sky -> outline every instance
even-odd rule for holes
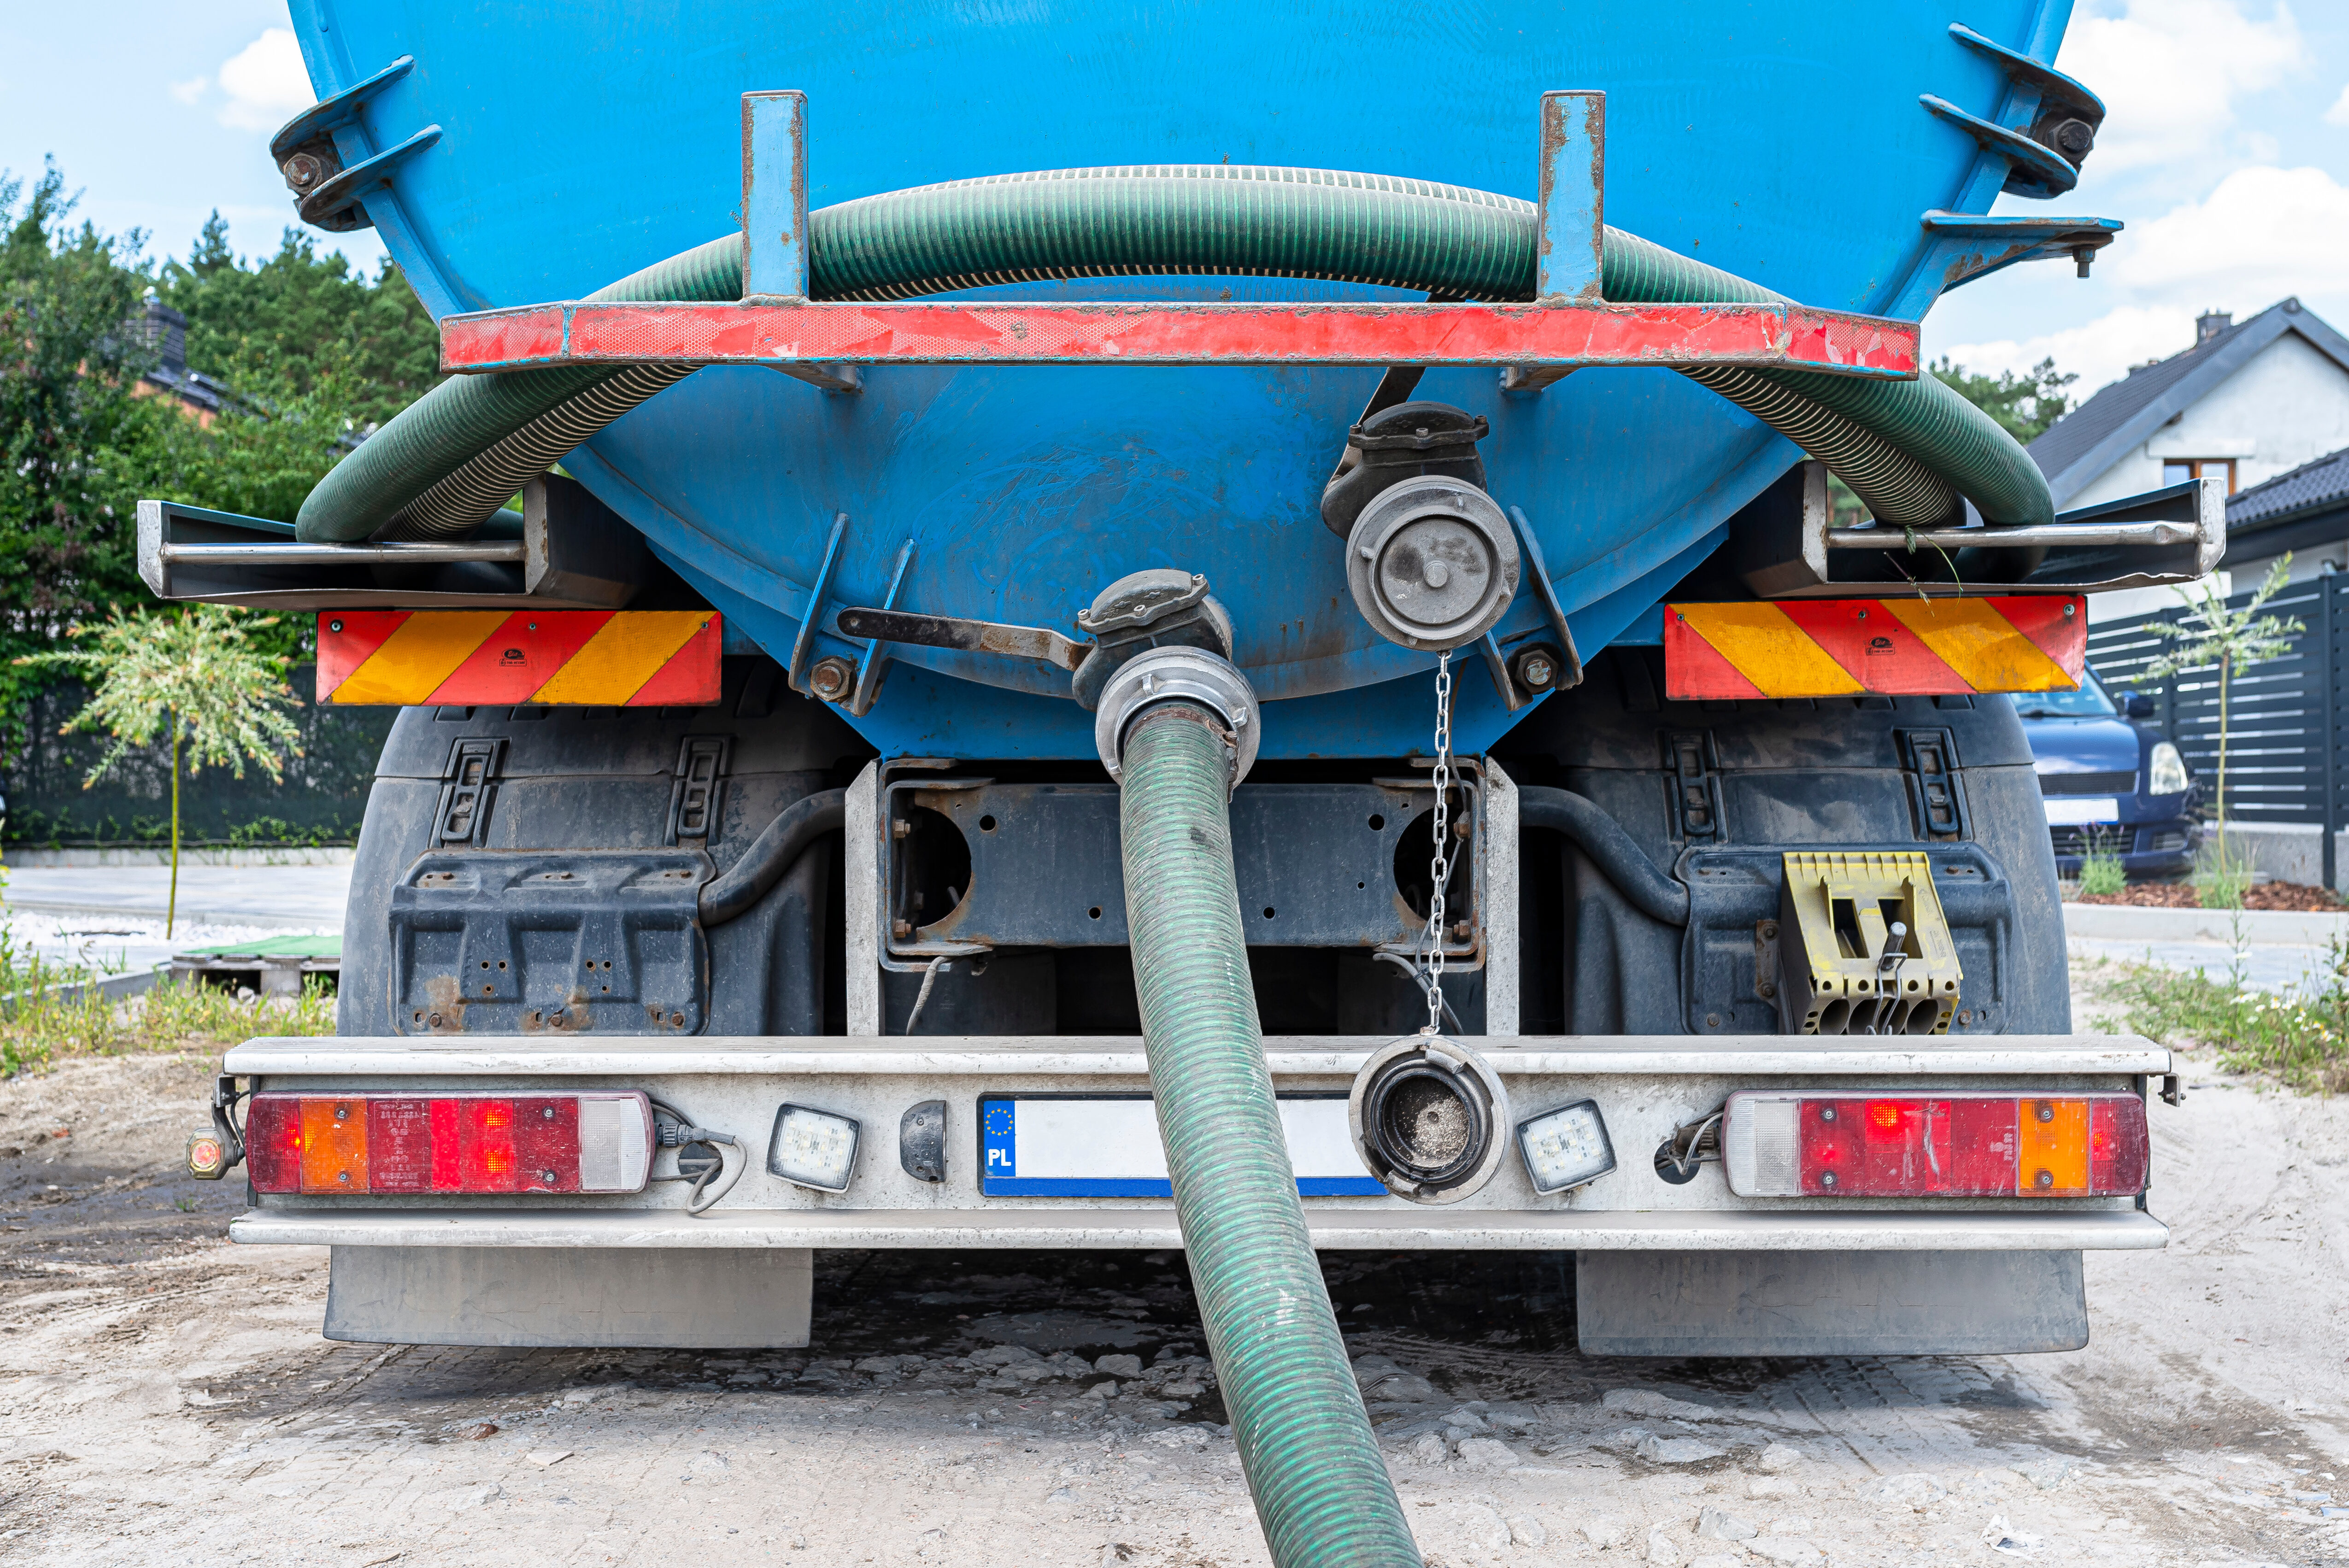
[[[2050,203],[2002,197],[1998,211],[2122,218],[2127,227],[2081,283],[2067,262],[2019,265],[1951,292],[1926,319],[1926,349],[1979,371],[2019,369],[2052,356],[2083,396],[2137,365],[2185,348],[2204,309],[2247,316],[2290,294],[2349,331],[2349,5],[2341,0],[2081,0],[2056,64],[2101,95],[2111,109],[2077,189]],[[266,155],[268,135],[311,98],[282,0],[98,0],[73,5],[25,0],[0,7],[0,169],[34,176],[50,154],[83,198],[79,212],[108,232],[144,231],[150,254],[185,254],[209,213],[218,208],[240,253],[271,252],[291,216],[290,198]],[[372,273],[383,253],[372,231],[311,238]]]

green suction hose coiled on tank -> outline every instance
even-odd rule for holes
[[[1279,1568],[1420,1568],[1422,1563],[1371,1430],[1310,1243],[1267,1065],[1237,898],[1227,807],[1229,768],[1225,743],[1196,709],[1164,706],[1142,711],[1126,727],[1122,761],[1121,825],[1127,912],[1147,1060],[1182,1234],[1211,1354],[1273,1563]]]
[[[1410,180],[1323,170],[1223,166],[1174,165],[1061,170],[956,181],[864,198],[810,213],[811,294],[819,299],[886,300],[1019,281],[1112,275],[1280,275],[1388,284],[1447,299],[1521,300],[1533,296],[1537,213],[1530,203],[1482,191]],[[449,380],[395,418],[324,479],[301,509],[299,537],[319,541],[460,533],[585,437],[683,374],[679,367],[566,367]],[[2006,431],[1934,377],[1896,382],[1785,370],[1718,367],[1688,374],[1778,428],[1837,471],[1882,521],[1911,526],[1951,521],[1962,494],[1993,524],[2047,522],[2054,510],[2043,476]],[[1602,248],[1603,293],[1617,303],[1770,303],[1780,295],[1611,228]],[[601,300],[727,301],[740,296],[740,239],[728,236],[638,273],[589,297]]]

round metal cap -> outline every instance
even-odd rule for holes
[[[1520,573],[1518,544],[1507,519],[1486,493],[1457,480],[1423,475],[1384,490],[1364,508],[1349,537],[1348,583],[1360,612],[1380,634],[1402,645],[1433,652],[1454,648],[1475,640],[1500,620],[1514,598]]]
[[[1423,1034],[1396,1040],[1373,1054],[1356,1076],[1349,1099],[1350,1130],[1358,1153],[1371,1174],[1399,1196],[1425,1204],[1447,1204],[1469,1197],[1491,1181],[1506,1153],[1512,1120],[1506,1089],[1495,1071],[1475,1050],[1441,1036]]]
[[[1170,701],[1195,703],[1219,715],[1231,734],[1229,789],[1247,775],[1259,750],[1262,725],[1257,698],[1244,675],[1227,661],[1204,649],[1166,645],[1140,654],[1117,669],[1103,689],[1096,712],[1095,738],[1099,755],[1113,779],[1123,783],[1122,748],[1130,721],[1144,709]]]

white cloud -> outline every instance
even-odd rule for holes
[[[186,81],[169,84],[168,92],[176,101],[183,105],[194,105],[209,84],[210,78],[201,75]]]
[[[241,129],[272,131],[316,100],[295,35],[285,27],[265,28],[258,38],[220,66],[219,83],[230,99],[219,116],[222,123]]]
[[[2322,117],[2325,123],[2338,127],[2349,127],[2349,85],[2344,85],[2341,94]]]
[[[2225,141],[2236,125],[2235,98],[2268,88],[2306,65],[2302,38],[2288,3],[2277,0],[2268,20],[2254,20],[2236,0],[2109,0],[2095,13],[2075,17],[2056,63],[2100,95],[2109,107],[2089,166],[2098,174],[2203,158],[2226,150]]]
[[[1961,366],[1982,375],[2023,370],[2051,356],[2060,370],[2079,376],[2069,390],[2078,398],[2125,375],[2129,366],[2178,353],[2194,343],[2194,309],[2169,305],[2131,306],[2117,309],[2083,325],[2021,340],[2003,340],[1953,346],[1940,351]]]
[[[2242,310],[2262,308],[2285,294],[2330,294],[2342,291],[2341,257],[2349,254],[2349,191],[2321,168],[2251,167],[2230,174],[2199,203],[2186,203],[2140,225],[2113,246],[2108,264],[2112,280],[2130,294],[2178,304],[2213,304]]]

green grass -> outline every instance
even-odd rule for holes
[[[54,964],[19,944],[0,926],[0,1078],[46,1068],[60,1057],[176,1049],[186,1046],[231,1044],[259,1035],[326,1035],[335,1029],[333,995],[316,981],[306,983],[300,997],[264,1000],[191,982],[163,981],[140,995],[119,1000],[104,996],[86,984],[105,976],[91,965]],[[73,996],[63,994],[78,985],[86,987]]]
[[[2103,999],[2122,1005],[2121,1026],[2165,1045],[2215,1047],[2219,1066],[2230,1072],[2265,1074],[2305,1093],[2349,1093],[2349,945],[2337,937],[2330,944],[2326,969],[2313,975],[2301,995],[2277,995],[2250,988],[2239,973],[2221,977],[2138,964],[2119,965],[2117,975],[2104,982]]]
[[[2114,836],[2092,831],[2079,875],[2079,892],[2084,896],[2107,896],[2123,892],[2127,879],[2120,853]]]

